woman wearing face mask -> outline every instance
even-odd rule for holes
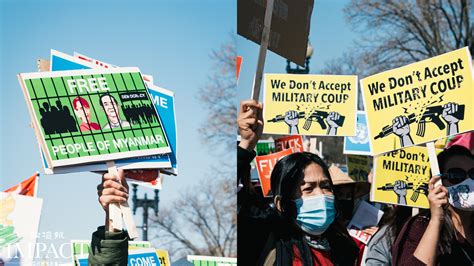
[[[474,161],[474,157],[469,150],[461,146],[452,146],[438,155],[438,159],[442,175],[433,177],[429,183],[429,193],[428,198],[430,205],[430,211],[423,212],[407,221],[396,240],[392,249],[393,265],[474,265]],[[441,179],[442,186],[435,186],[436,182]]]
[[[358,254],[358,249],[348,234],[346,229],[339,223],[339,217],[336,209],[338,202],[333,193],[333,186],[327,166],[318,156],[306,152],[292,154],[280,160],[275,166],[271,175],[271,187],[273,195],[274,208],[265,208],[252,201],[254,206],[249,206],[250,190],[248,186],[248,164],[255,155],[252,151],[261,135],[263,124],[261,117],[262,106],[254,101],[246,101],[241,104],[238,122],[241,139],[238,150],[238,174],[242,188],[238,195],[239,210],[238,219],[238,249],[239,265],[354,265]],[[263,235],[267,240],[263,248],[255,245]],[[259,259],[251,260],[253,250],[258,250],[260,254]],[[252,218],[256,222],[252,228],[249,222]],[[250,238],[244,237],[252,233]]]

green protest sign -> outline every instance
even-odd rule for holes
[[[138,68],[115,68],[113,69],[99,69],[47,72],[19,74],[19,78],[32,119],[36,135],[45,153],[46,160],[50,166],[54,167],[102,161],[109,161],[125,158],[170,153],[170,148],[162,124],[145,86]]]

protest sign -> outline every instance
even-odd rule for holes
[[[361,84],[371,141],[371,150],[373,155],[432,141],[463,132],[474,130],[473,108],[474,90],[471,57],[468,46],[448,53],[402,67],[377,74],[361,80]]]
[[[371,155],[370,145],[370,141],[368,128],[366,120],[366,115],[364,111],[357,111],[357,117],[356,132],[355,136],[344,137],[344,143],[343,154],[347,154]]]
[[[298,152],[304,152],[303,140],[302,136],[298,135],[293,135],[295,136],[288,136],[279,138],[275,140],[275,147],[277,152],[280,151],[291,148],[293,152],[293,153]]]
[[[83,265],[78,263],[78,259],[81,258],[82,262],[84,258],[87,259],[88,253],[89,255],[91,241],[89,240],[72,240],[70,241],[71,245],[71,251],[72,265]],[[128,244],[128,248],[129,252],[132,250],[143,249],[147,249],[152,248],[151,242],[145,241],[129,241]],[[85,265],[87,265],[87,261],[85,261]]]
[[[125,158],[171,152],[162,124],[144,84],[138,68],[117,68],[115,69],[106,69],[48,72],[19,74],[19,78],[36,132],[39,141],[46,156],[46,160],[51,168],[69,165],[101,161],[107,161]]]
[[[155,86],[147,83],[147,87],[153,102],[157,109],[160,117],[167,132],[165,132],[170,143],[171,152],[169,155],[171,162],[171,167],[173,168],[174,174],[178,174],[177,153],[178,155],[177,126],[176,120],[175,101],[174,94],[173,92],[160,87]]]
[[[33,261],[35,257],[35,250],[43,200],[43,199],[9,193],[0,192],[0,260],[9,265],[33,265]]]
[[[107,63],[98,60],[84,55],[76,52],[74,52],[74,57],[82,61],[85,61],[95,66],[91,68],[115,68],[119,67],[108,63]],[[153,84],[153,76],[144,74],[142,74],[143,80],[146,82]]]
[[[50,61],[43,59],[37,59],[37,66],[38,72],[40,72],[49,71],[50,69]]]
[[[365,201],[361,201],[361,202],[354,215],[347,227],[349,234],[353,237],[366,244],[368,243],[372,235],[363,231],[363,229],[371,227],[376,226],[382,217],[384,212],[376,208]]]
[[[270,74],[265,74],[264,81],[264,110],[263,115],[265,122],[264,133],[288,135],[288,134],[311,135],[348,136],[355,136],[357,101],[357,76],[327,75]]]
[[[281,151],[266,155],[260,156],[255,157],[256,162],[256,166],[260,182],[264,197],[265,196],[270,196],[271,186],[271,181],[270,179],[272,170],[277,162],[284,157],[292,153],[292,149],[288,149]]]
[[[408,206],[414,207],[427,208],[429,207],[427,196],[428,194],[428,183],[431,176],[430,165],[427,148],[423,147],[415,146],[387,153],[380,156],[375,157],[374,164],[374,175],[371,190],[371,201]]]
[[[271,17],[271,26],[269,34],[268,49],[302,66],[304,65],[306,57],[306,52],[310,27],[310,23],[314,2],[313,0],[302,0],[298,1],[282,0],[276,0],[273,5],[273,11]],[[264,19],[266,8],[266,1],[249,0],[247,1],[237,1],[237,33],[242,36],[260,45],[262,38],[262,33],[264,26]]]
[[[370,157],[366,156],[356,155],[348,155],[347,158],[348,175],[355,181],[358,182],[367,182],[368,180],[368,175],[371,169],[370,168],[370,164],[371,162]]]
[[[160,264],[160,266],[171,266],[170,260],[169,257],[168,251],[159,249],[156,249],[156,253],[158,257]]]
[[[76,52],[73,53],[74,57],[87,62],[91,64],[95,65],[99,68],[115,68],[119,66],[114,65],[89,57]]]
[[[157,177],[149,181],[143,180],[132,179],[131,177],[127,176],[127,182],[130,184],[136,184],[148,188],[161,190],[162,188],[162,178],[158,173]],[[137,173],[137,177],[139,174],[140,176],[144,173]],[[145,170],[145,172],[150,172],[150,170]],[[130,170],[126,172],[134,171],[136,171],[134,170]],[[142,170],[135,170],[137,171],[141,171]]]
[[[273,153],[276,151],[275,142],[272,140],[259,140],[256,146],[256,154],[257,156],[266,155],[272,153]]]
[[[207,266],[236,266],[237,264],[237,258],[223,257],[204,256],[188,255],[187,260],[196,266],[206,265]]]
[[[178,174],[177,165],[177,132],[175,112],[175,106],[174,93],[165,89],[153,85],[149,83],[145,83],[165,129],[168,139],[170,143],[171,153],[165,154],[118,160],[116,162],[117,167],[125,169],[165,168],[172,168],[171,173]],[[92,64],[88,61],[79,59],[55,50],[51,50],[51,71],[98,68],[101,64]],[[72,166],[56,168],[53,173],[64,173],[84,171],[102,171],[108,169],[104,163],[98,163],[81,166]],[[45,165],[45,172],[53,172],[51,169],[46,170],[49,166]],[[114,65],[106,64],[114,67]],[[79,54],[74,53],[78,56]]]
[[[158,155],[138,157],[128,159],[124,159],[116,160],[116,167],[121,168],[125,170],[140,169],[171,168],[171,162],[167,153],[166,154]],[[95,163],[84,165],[74,165],[70,166],[56,167],[53,169],[49,168],[49,167],[43,152],[40,149],[43,166],[46,174],[63,174],[89,171],[96,172],[107,171],[106,163]]]
[[[153,265],[160,266],[160,261],[157,254],[155,249],[150,248],[148,249],[130,250],[128,257],[128,265],[132,266]]]
[[[99,68],[98,66],[92,63],[85,60],[80,60],[72,56],[63,53],[53,49],[51,49],[50,54],[50,61],[49,65],[50,67],[49,71],[58,71],[73,70],[88,69]]]
[[[157,254],[156,250],[152,248],[145,248],[143,249],[135,249],[129,250],[128,261],[127,265],[132,266],[161,266],[160,261]],[[77,255],[75,261],[75,265],[84,266],[89,266],[88,259],[88,255]]]

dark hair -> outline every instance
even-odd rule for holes
[[[444,213],[444,221],[441,228],[440,234],[440,238],[438,246],[438,254],[447,254],[451,253],[453,239],[455,239],[456,231],[451,216],[452,208],[447,208]],[[444,173],[447,169],[446,164],[451,157],[456,156],[465,156],[474,160],[474,156],[465,146],[454,145],[442,151],[437,157],[440,169],[440,173]],[[423,214],[428,217],[430,217],[430,212],[426,210]],[[474,216],[474,211],[471,215]]]
[[[412,217],[412,208],[407,206],[398,205],[393,208],[387,208],[384,210],[384,214],[381,219],[379,223],[379,227],[385,226],[386,224],[387,228],[384,235],[389,237],[391,239],[390,242],[391,244],[395,240],[402,228],[405,223],[408,219]]]
[[[271,178],[271,187],[273,195],[281,197],[282,215],[283,221],[281,225],[283,228],[278,231],[278,237],[286,243],[284,249],[292,255],[292,246],[294,245],[299,249],[304,265],[312,265],[311,257],[309,251],[308,244],[303,240],[304,234],[301,229],[297,228],[294,220],[296,216],[296,206],[293,200],[293,196],[304,177],[304,171],[308,165],[314,163],[318,165],[322,168],[324,174],[329,180],[332,189],[333,185],[328,167],[320,157],[312,153],[306,152],[300,152],[291,154],[281,159],[275,166],[272,171]],[[353,264],[358,254],[358,249],[355,243],[349,235],[346,229],[342,224],[339,215],[336,214],[336,218],[329,228],[321,235],[328,240],[331,250],[331,257],[332,261],[342,265]],[[339,204],[335,195],[335,208],[337,212]]]
[[[101,95],[99,99],[100,104],[103,108],[102,98],[106,96],[108,96],[113,99],[113,100],[117,105],[118,103],[114,97],[109,93],[105,93]]]
[[[474,159],[474,156],[466,147],[458,145],[454,145],[444,150],[440,153],[439,153],[437,157],[439,166],[440,168],[440,172],[443,173],[447,170],[446,168],[446,164],[449,158],[450,158],[454,156],[465,156]]]
[[[306,152],[298,152],[286,156],[279,161],[277,163],[271,173],[271,189],[274,197],[278,195],[280,196],[283,202],[291,201],[292,197],[299,186],[304,177],[304,171],[308,165],[315,163],[320,166],[323,170],[324,175],[328,178],[332,188],[334,187],[330,176],[329,169],[320,157],[312,153]]]

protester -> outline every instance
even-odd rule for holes
[[[392,250],[392,260],[394,265],[474,265],[474,226],[473,222],[474,212],[474,157],[468,149],[460,146],[452,146],[438,155],[441,176],[434,176],[429,182],[429,193],[428,198],[430,206],[429,211],[423,212],[407,221],[397,237]],[[443,184],[439,186],[435,185],[440,179]]]
[[[334,193],[339,202],[338,211],[340,214],[340,219],[343,226],[347,227],[359,205],[363,199],[370,191],[370,183],[367,182],[355,181],[334,164],[329,167],[329,171],[334,187]],[[359,249],[359,254],[357,260],[357,265],[361,265],[366,244],[354,237],[351,237]],[[376,225],[373,225],[373,227],[365,228],[362,231],[371,235],[377,231]]]
[[[258,198],[250,186],[249,164],[255,156],[253,149],[261,136],[263,130],[262,105],[253,100],[248,100],[241,103],[238,121],[241,140],[238,146],[238,177],[242,187],[238,195],[238,253],[240,265],[354,265],[358,254],[358,249],[345,228],[340,222],[340,217],[336,209],[339,203],[333,192],[333,185],[327,165],[316,155],[308,152],[296,153],[286,156],[275,165],[271,175],[271,188],[273,195],[273,208],[261,205]],[[265,247],[261,244],[266,237]]]
[[[384,211],[384,215],[379,223],[380,228],[372,237],[366,247],[365,264],[366,266],[385,265],[390,266],[392,259],[391,252],[392,244],[395,240],[404,224],[412,215],[412,208],[400,205],[396,206],[390,207]]]
[[[350,176],[345,173],[339,168],[334,165],[329,166],[329,170],[334,187],[334,193],[337,197],[339,201],[339,210],[341,214],[343,223],[346,225],[349,223],[358,207],[365,196],[367,196],[370,191],[370,183],[361,181],[354,181]]]
[[[128,186],[125,177],[124,171],[120,169],[117,176],[107,173],[103,175],[101,184],[97,187],[98,191],[99,201],[101,205],[106,213],[105,226],[100,226],[92,235],[91,247],[88,260],[89,265],[127,265],[128,259],[128,235],[126,231],[119,231],[109,228],[109,222],[108,211],[110,203],[119,203],[126,202],[128,198]]]

